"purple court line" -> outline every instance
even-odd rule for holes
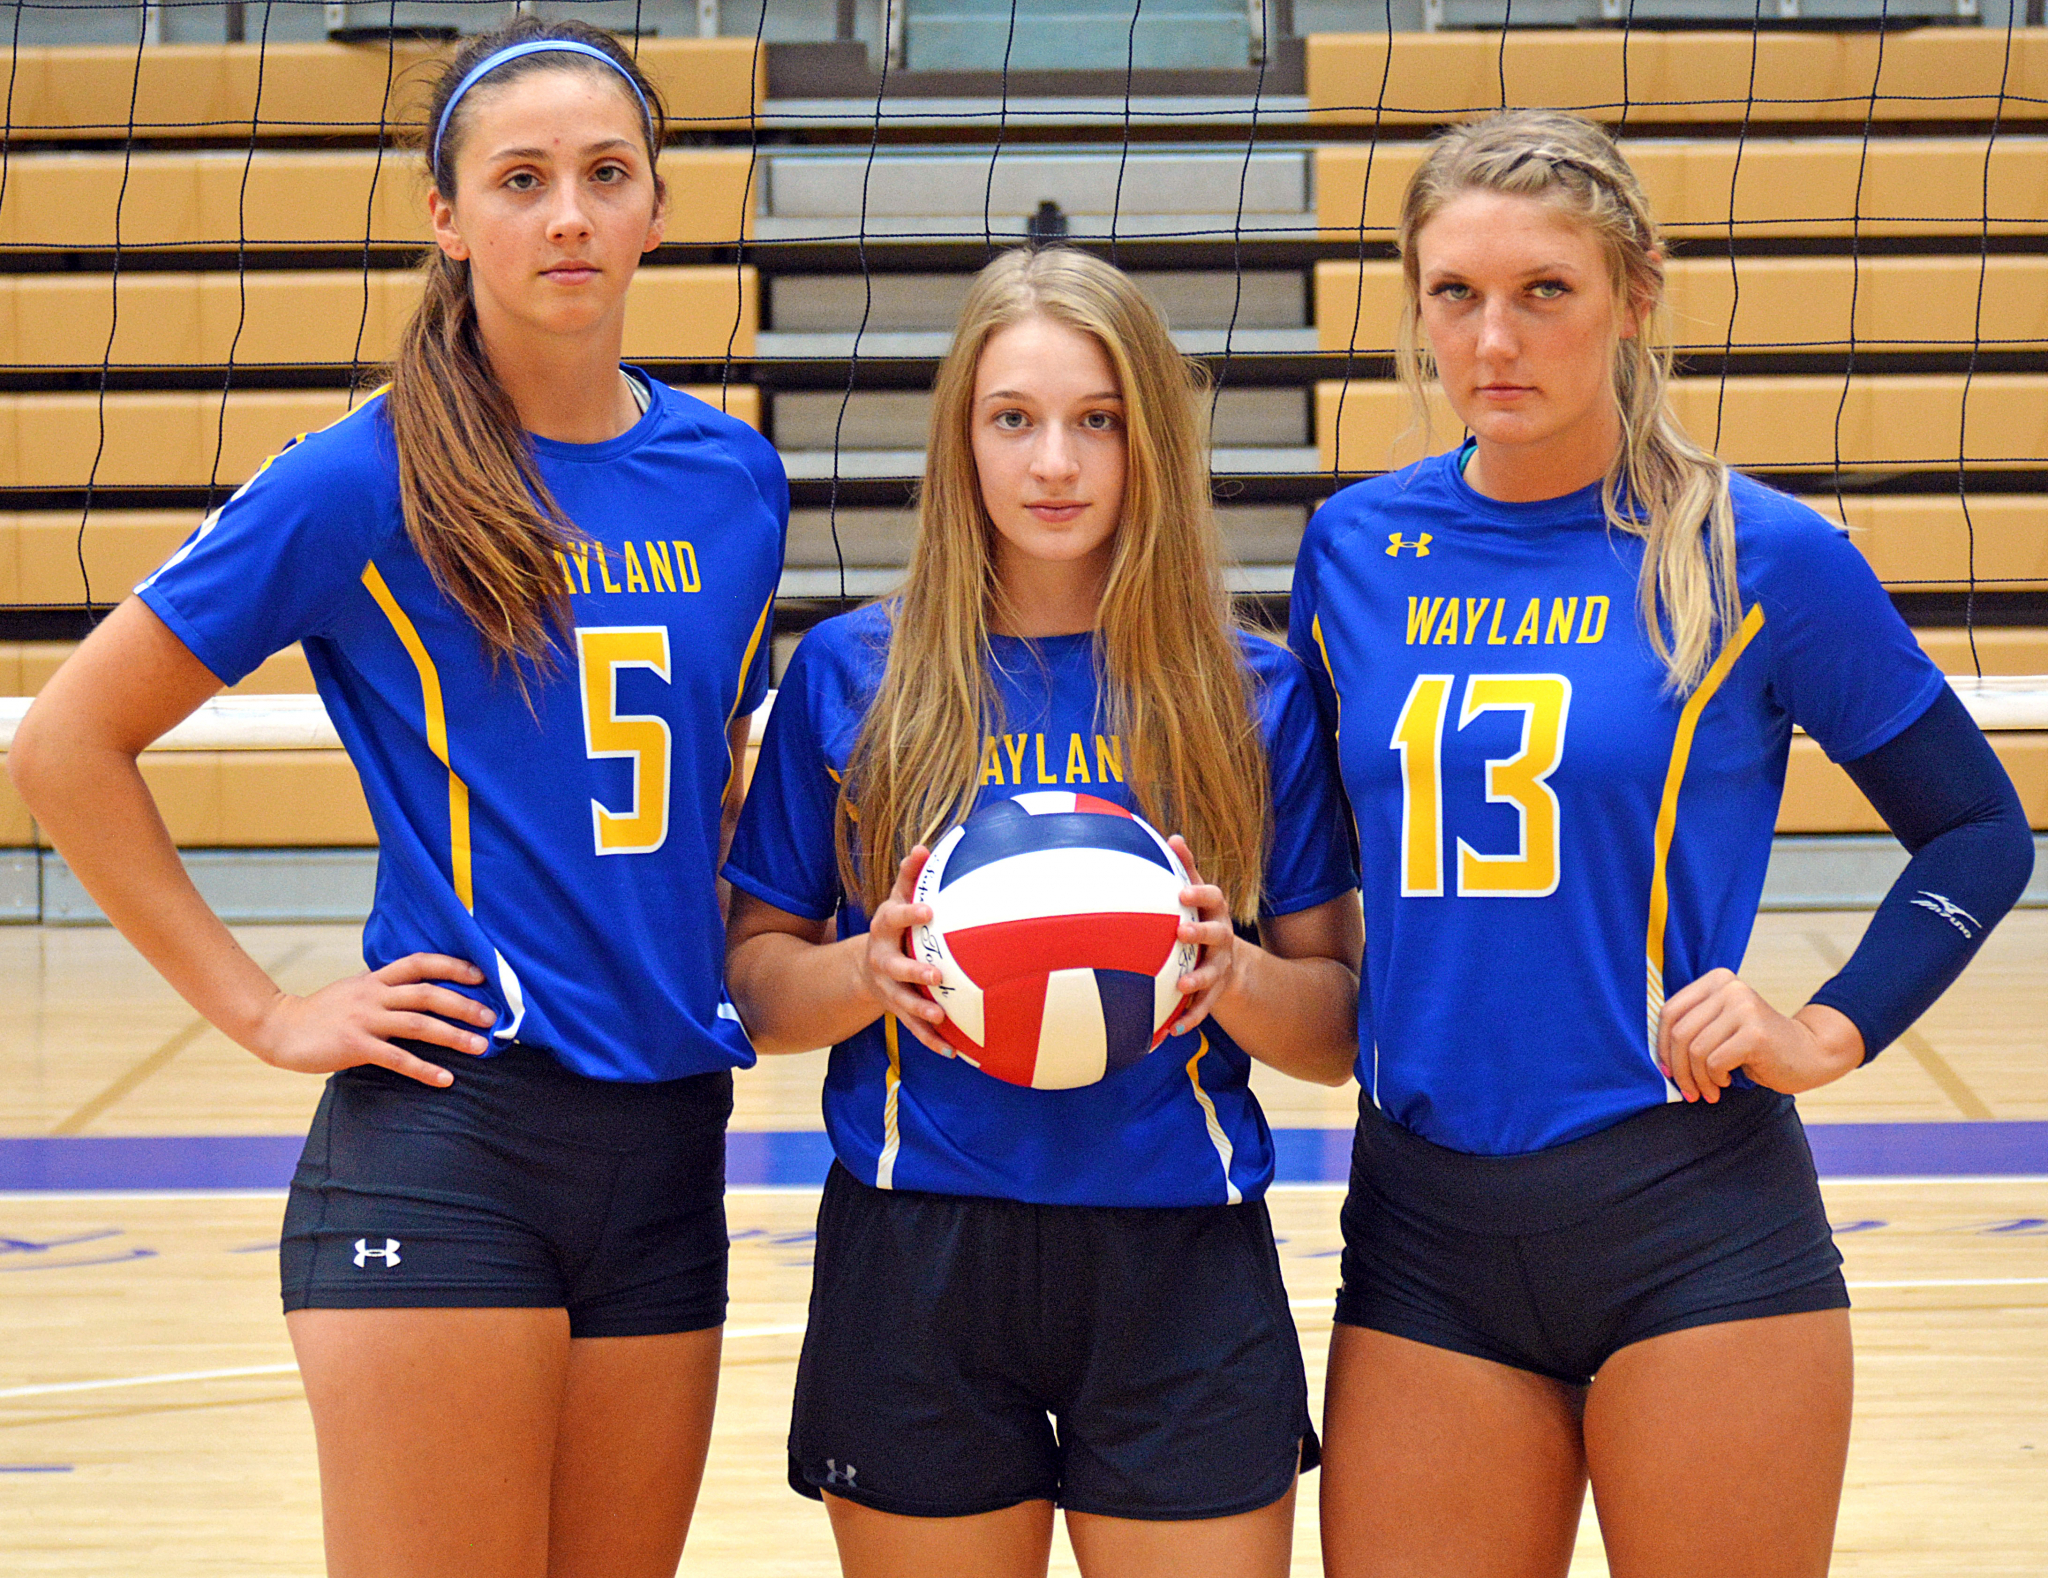
[[[297,1136],[67,1137],[0,1138],[0,1192],[275,1190],[288,1186],[301,1144]],[[2048,1121],[1815,1124],[1806,1129],[1822,1177],[2048,1176]],[[813,1131],[734,1131],[728,1135],[727,1179],[734,1186],[817,1187],[832,1160],[825,1134]],[[1347,1177],[1351,1135],[1349,1129],[1281,1129],[1273,1132],[1278,1183],[1340,1183]]]

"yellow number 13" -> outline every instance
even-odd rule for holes
[[[591,804],[595,850],[598,855],[650,853],[662,848],[668,831],[672,738],[668,723],[658,716],[617,712],[618,672],[625,668],[651,669],[665,684],[671,678],[668,629],[657,627],[579,628],[575,630],[586,753],[592,760],[624,758],[633,762],[632,798],[626,811],[614,811],[593,798]]]
[[[1461,730],[1484,711],[1518,711],[1522,717],[1520,748],[1511,756],[1486,760],[1485,799],[1515,807],[1520,830],[1517,850],[1510,854],[1485,854],[1458,839],[1458,896],[1542,897],[1555,892],[1559,877],[1559,805],[1547,781],[1561,761],[1571,694],[1569,678],[1555,674],[1469,676],[1457,724]],[[1442,741],[1455,676],[1423,674],[1416,677],[1389,743],[1400,756],[1403,781],[1401,891],[1403,897],[1443,897]]]

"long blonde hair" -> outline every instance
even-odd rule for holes
[[[1185,834],[1202,874],[1221,888],[1239,920],[1257,917],[1269,822],[1267,765],[1251,706],[1251,685],[1223,586],[1221,541],[1210,498],[1202,372],[1179,353],[1158,310],[1122,272],[1092,256],[1058,247],[1004,253],[980,272],[969,292],[952,347],[935,380],[926,468],[906,586],[893,605],[885,671],[850,758],[837,818],[841,880],[871,910],[889,892],[900,859],[917,843],[930,844],[972,806],[988,737],[1002,727],[989,633],[1009,607],[995,572],[995,530],[985,508],[970,440],[975,381],[983,348],[996,331],[1037,314],[1095,338],[1107,352],[1124,405],[1127,481],[1095,634],[1105,725],[1123,740],[1126,780],[1142,813],[1163,831]]]
[[[1633,311],[1637,331],[1613,341],[1611,382],[1622,430],[1622,444],[1602,483],[1602,504],[1611,527],[1645,540],[1637,597],[1638,614],[1673,692],[1688,692],[1700,682],[1741,613],[1728,467],[1689,437],[1666,406],[1671,358],[1664,322],[1662,248],[1641,187],[1607,133],[1590,122],[1553,110],[1500,112],[1442,133],[1412,179],[1404,199],[1398,236],[1405,287],[1397,350],[1400,374],[1427,428],[1425,386],[1435,369],[1420,336],[1418,234],[1450,200],[1470,190],[1537,198],[1584,223],[1602,245],[1618,319]]]
[[[554,635],[569,625],[569,607],[559,553],[582,540],[582,533],[564,516],[539,471],[531,442],[492,369],[479,333],[469,265],[430,247],[423,258],[424,288],[390,369],[387,408],[394,434],[404,521],[411,541],[441,589],[474,623],[494,664],[510,659],[523,690],[522,658],[545,671],[554,661]],[[523,15],[465,42],[434,79],[423,124],[438,126],[450,97],[472,67],[506,46],[542,39],[571,40],[603,51],[619,70],[570,52],[542,52],[508,61],[484,79],[492,88],[543,71],[584,72],[609,81],[630,98],[626,78],[640,90],[648,109],[643,128],[650,168],[659,154],[666,123],[659,93],[612,36],[577,20],[542,21]],[[432,183],[445,200],[456,198],[455,162],[471,116],[467,100],[459,103],[438,146],[427,149]]]

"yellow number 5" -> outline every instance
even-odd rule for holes
[[[1484,854],[1459,838],[1458,895],[1464,896],[1542,897],[1557,890],[1560,862],[1559,804],[1547,781],[1561,762],[1571,694],[1569,677],[1553,674],[1479,675],[1468,677],[1457,726],[1461,730],[1486,710],[1519,711],[1522,715],[1521,741],[1514,756],[1486,760],[1486,800],[1511,805],[1517,812],[1520,838],[1513,854]],[[1418,675],[1388,745],[1400,754],[1403,785],[1401,894],[1405,897],[1441,897],[1444,890],[1442,870],[1443,820],[1442,740],[1454,675]]]
[[[633,762],[633,788],[628,810],[614,811],[593,798],[591,804],[595,850],[598,855],[648,853],[661,849],[667,838],[672,737],[668,723],[658,716],[617,712],[617,676],[620,669],[641,668],[653,671],[665,684],[670,678],[669,638],[666,627],[579,628],[575,630],[586,752],[592,760],[626,758]]]

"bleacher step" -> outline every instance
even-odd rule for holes
[[[768,322],[774,333],[851,332],[865,320],[867,333],[927,331],[949,333],[956,323],[973,276],[969,270],[950,273],[874,273],[865,280],[858,274],[783,274],[768,281]],[[1182,270],[1131,270],[1131,277],[1159,307],[1177,331],[1221,329],[1234,323],[1238,331],[1309,328],[1308,279],[1302,270],[1256,269],[1237,274],[1217,269]]]
[[[925,455],[922,450],[841,449],[836,456],[832,450],[782,450],[786,473],[792,481],[828,480],[836,474],[841,479],[913,481],[923,476]],[[1324,470],[1315,446],[1262,446],[1212,449],[1211,470],[1220,476],[1295,476]]]
[[[948,331],[869,331],[858,335],[850,331],[761,331],[756,338],[756,355],[762,358],[808,360],[879,359],[939,359],[947,353],[952,337]],[[1275,329],[1241,328],[1231,331],[1219,328],[1175,330],[1173,343],[1187,355],[1260,354],[1315,354],[1319,349],[1317,331],[1312,328]]]
[[[930,396],[925,390],[857,390],[849,396],[841,390],[799,390],[774,393],[771,406],[772,433],[777,446],[787,457],[810,452],[829,458],[832,452],[922,451],[929,430]],[[1308,469],[1316,469],[1309,425],[1309,405],[1304,391],[1293,388],[1225,387],[1216,398],[1212,440],[1223,450],[1271,447],[1308,456]]]
[[[875,154],[770,154],[762,161],[763,214],[768,221],[856,219],[865,211],[869,226],[911,218],[947,217],[957,230],[960,219],[1029,215],[1049,200],[1074,217],[1121,215],[1139,218],[1242,213],[1265,220],[1307,216],[1311,205],[1310,152],[1300,148],[1258,150],[1247,160],[1243,149],[1099,150],[1059,153],[991,148],[958,152],[886,151]]]

